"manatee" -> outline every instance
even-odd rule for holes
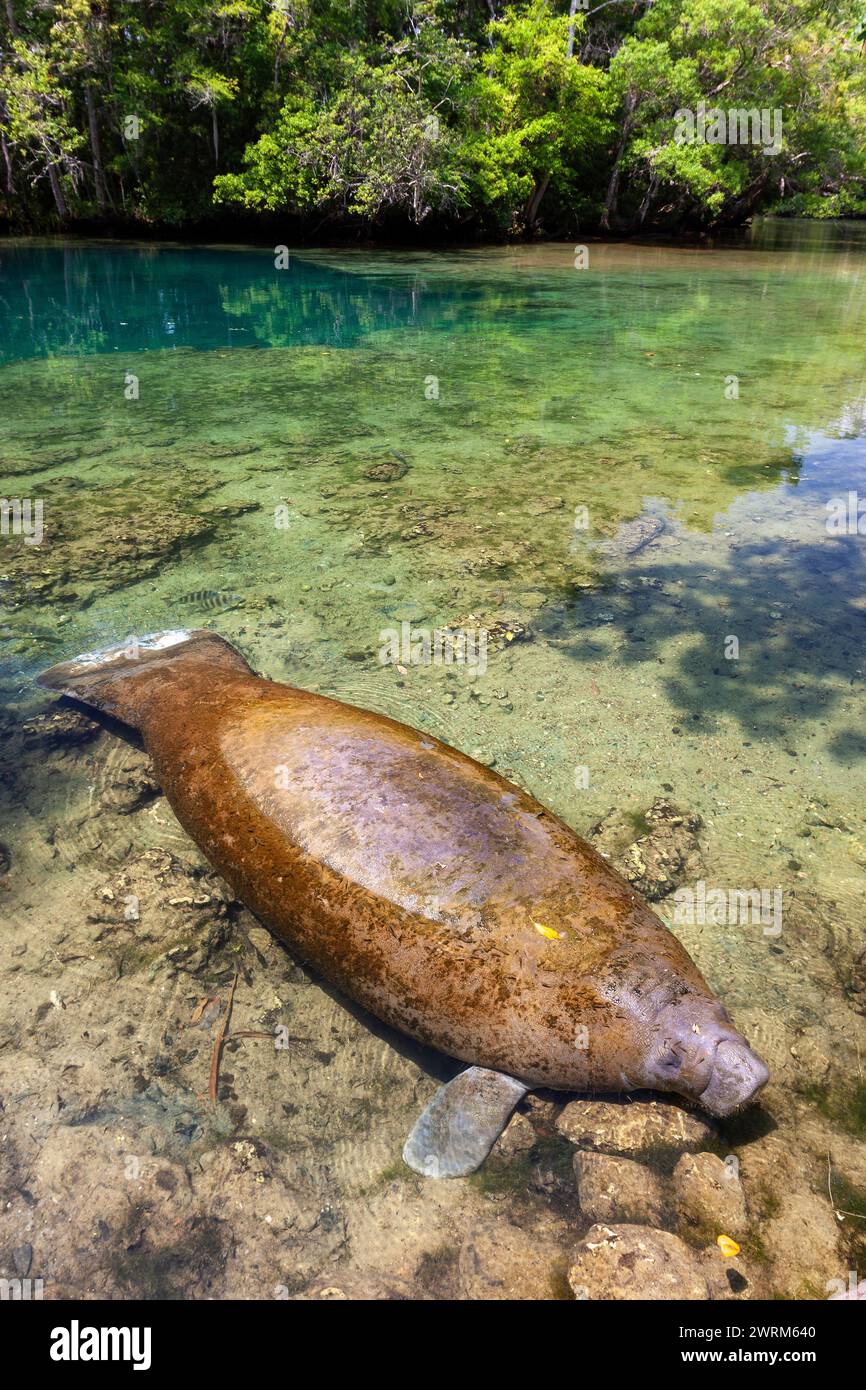
[[[39,677],[41,684],[139,729],[165,794],[182,825],[243,902],[311,968],[385,1023],[469,1066],[437,1092],[408,1137],[403,1158],[417,1171],[434,1178],[466,1174],[481,1165],[518,1101],[533,1087],[580,1092],[675,1091],[716,1116],[727,1116],[755,1098],[769,1075],[675,936],[602,856],[531,796],[442,741],[381,715],[257,676],[230,643],[208,630],[174,630],[135,639],[54,666]]]

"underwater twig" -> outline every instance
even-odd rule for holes
[[[220,1029],[215,1041],[211,1065],[209,1089],[209,1098],[214,1104],[217,1100],[218,1078],[221,1053],[232,1008],[235,990],[238,980],[238,973],[236,972],[231,986],[226,1009]]]
[[[838,1218],[839,1214],[836,1207],[832,1191],[831,1164],[831,1156],[828,1150],[827,1159],[827,1166],[828,1174],[827,1178],[828,1192],[830,1202],[835,1214]]]

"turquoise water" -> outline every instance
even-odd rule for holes
[[[122,245],[33,245],[12,242],[0,249],[4,318],[0,361],[114,352],[142,352],[191,347],[204,352],[221,347],[284,347],[315,344],[352,347],[373,327],[403,327],[412,317],[412,288],[377,286],[376,282],[293,257],[279,280],[269,274],[274,254],[203,249],[128,248]],[[439,314],[433,302],[425,304],[425,316],[432,320]],[[268,278],[277,293],[267,294]]]
[[[805,1174],[814,1158],[801,1145],[805,1113],[820,1145],[838,1144],[864,1046],[862,901],[866,885],[864,654],[866,535],[828,531],[828,503],[866,497],[863,344],[866,340],[866,227],[761,223],[742,241],[705,247],[593,244],[584,270],[567,244],[430,253],[300,252],[278,271],[272,249],[16,241],[0,244],[2,496],[41,502],[45,538],[33,546],[20,533],[0,537],[0,681],[7,704],[7,761],[21,768],[16,729],[49,702],[33,691],[32,674],[59,658],[137,633],[181,625],[214,625],[267,674],[377,709],[431,730],[525,785],[582,833],[613,808],[636,830],[659,795],[701,817],[701,874],[710,885],[783,890],[786,924],[778,943],[751,929],[677,928],[704,973],[773,1068],[773,1117]],[[114,814],[116,759],[107,742],[92,760],[44,750],[5,806],[11,916],[31,935],[134,846],[181,847],[186,840],[165,809],[134,816]],[[428,632],[444,624],[493,633],[486,671],[379,661],[382,633],[407,622]],[[344,1156],[353,1176],[388,1167],[384,1146]],[[336,1073],[317,1078],[324,1105]],[[45,849],[49,821],[60,858]]]

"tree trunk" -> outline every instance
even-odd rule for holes
[[[572,59],[574,50],[575,28],[574,20],[578,4],[578,0],[570,0],[569,17],[569,25],[567,43],[567,58]]]
[[[600,225],[603,230],[610,230],[610,218],[615,215],[620,183],[620,173],[619,164],[627,145],[632,123],[632,117],[637,101],[636,95],[631,91],[626,100],[626,112],[623,124],[621,136],[606,194]]]
[[[600,227],[604,230],[610,230],[610,217],[615,214],[619,188],[620,174],[618,165],[625,147],[625,138],[620,145],[608,185],[600,223]]]
[[[15,195],[14,176],[11,155],[5,134],[0,134],[0,149],[2,153],[4,163],[6,192],[10,195]],[[0,119],[8,120],[8,109],[5,103],[0,102]]]
[[[15,195],[15,190],[13,172],[10,154],[7,142],[4,136],[0,136],[0,145],[2,145],[2,151],[5,168],[5,181],[7,194]]]
[[[286,14],[282,31],[276,45],[274,61],[273,80],[273,89],[276,94],[278,88],[279,70],[282,50],[288,31],[290,19]]]
[[[637,217],[637,223],[638,227],[642,227],[656,194],[660,180],[658,176],[654,175],[650,178],[648,187],[639,209]]]
[[[763,171],[757,179],[733,205],[724,217],[724,221],[735,224],[744,218],[750,216],[759,202],[765,191],[769,176],[768,171]]]
[[[85,86],[85,97],[87,110],[92,158],[93,164],[96,199],[100,211],[105,211],[108,203],[96,109],[92,87],[88,82]]]
[[[5,6],[8,24],[13,38],[18,40],[21,36],[20,31],[14,11],[12,0],[5,0]]]
[[[216,101],[212,106],[212,135],[214,155],[214,163],[218,168],[219,160],[219,140],[218,119]]]
[[[487,6],[491,22],[495,21],[498,17],[496,11],[494,0],[487,0]],[[488,46],[492,51],[495,47],[495,41],[491,32],[488,36]]]
[[[531,229],[535,223],[540,205],[549,185],[551,175],[545,175],[541,180],[537,180],[535,188],[526,208],[525,217],[527,227]]]
[[[67,207],[63,195],[57,171],[57,167],[54,163],[50,163],[47,170],[50,186],[58,213],[61,219],[65,221],[68,215]]]

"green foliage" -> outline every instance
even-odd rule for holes
[[[605,73],[567,56],[568,17],[554,14],[544,0],[535,0],[527,6],[515,8],[489,25],[490,50],[482,71],[477,72],[467,92],[466,111],[470,118],[464,137],[468,176],[476,203],[493,210],[501,225],[532,226],[548,189],[561,200],[576,199],[612,134],[607,109]]]
[[[658,0],[619,47],[609,66],[610,83],[620,96],[624,137],[617,162],[628,190],[623,202],[626,220],[644,220],[650,208],[697,222],[738,221],[762,207],[814,215],[843,215],[863,210],[866,172],[866,84],[860,43],[854,34],[855,11],[847,0],[833,0],[828,7],[801,0]],[[764,145],[753,142],[687,143],[678,138],[677,110],[697,111],[700,102],[709,110],[775,112],[779,137]]]
[[[426,23],[410,40],[366,46],[365,51],[333,52],[326,78],[314,94],[292,95],[285,101],[271,129],[246,150],[243,173],[221,176],[214,183],[218,201],[239,202],[249,209],[350,217],[372,223],[393,212],[419,224],[431,211],[454,212],[467,201],[459,142],[447,123],[452,86],[458,86],[469,65],[457,44]]]
[[[9,146],[16,151],[20,170],[35,183],[47,177],[59,191],[58,210],[64,206],[60,181],[62,176],[75,187],[81,172],[77,155],[84,141],[67,115],[71,92],[62,83],[62,74],[46,52],[38,48],[30,49],[19,39],[13,39],[4,75],[2,122],[0,127]]]
[[[572,14],[567,0],[393,0],[216,0],[5,0],[0,17],[0,212],[24,226],[89,218],[169,226],[226,216],[293,217],[304,227],[434,227],[480,234],[575,231],[585,226],[704,225],[742,220],[761,208],[819,217],[866,213],[866,21],[861,0],[621,0]],[[676,112],[697,107],[780,111],[782,128],[771,144],[684,142]]]

